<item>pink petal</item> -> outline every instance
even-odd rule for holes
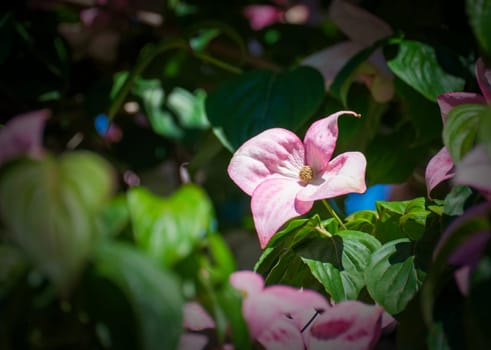
[[[348,41],[330,46],[327,48],[311,55],[302,60],[301,64],[304,65],[310,66],[320,71],[324,78],[326,89],[329,90],[331,84],[338,73],[350,58],[363,49],[361,45]]]
[[[249,5],[244,10],[244,15],[249,21],[251,28],[255,30],[260,30],[275,23],[280,21],[282,18],[282,11],[273,6],[267,5]]]
[[[485,99],[480,95],[475,93],[463,92],[451,92],[442,94],[437,97],[437,101],[440,108],[443,123],[445,124],[447,119],[447,115],[452,108],[458,105],[465,104],[485,104]]]
[[[430,193],[437,185],[446,180],[453,177],[455,173],[453,172],[454,165],[453,161],[447,148],[443,147],[428,163],[425,172],[425,178],[427,189],[427,194],[431,199]]]
[[[354,192],[358,193],[362,193],[366,191],[365,175],[366,165],[366,159],[362,153],[358,152],[346,152],[339,155],[329,163],[324,173],[302,189],[297,195],[297,199],[303,201],[312,201],[334,197]]]
[[[469,265],[466,265],[454,271],[454,278],[458,288],[462,295],[467,296],[469,292],[469,281],[470,277],[471,269]]]
[[[43,130],[45,122],[49,117],[51,113],[47,110],[40,110],[16,116],[9,120],[4,127],[0,129],[0,164],[6,161],[19,156],[28,155],[35,158],[40,156],[43,150],[42,143]]]
[[[183,333],[179,341],[178,350],[200,350],[205,349],[206,345],[208,342],[208,338],[207,336],[203,334],[191,333]]]
[[[306,347],[311,350],[320,349],[362,349],[364,350],[373,348],[379,337],[381,332],[382,315],[384,311],[380,306],[363,304],[357,301],[345,301],[335,305],[316,319],[311,327],[306,331],[304,336]]]
[[[361,44],[368,46],[380,39],[390,36],[393,32],[389,25],[369,12],[359,7],[353,5],[345,1],[339,0],[334,0],[329,9],[329,17],[339,28],[343,32],[352,40]]]
[[[483,60],[479,58],[476,63],[475,68],[476,77],[482,93],[487,101],[491,103],[491,69],[486,67]]]
[[[260,292],[264,289],[264,282],[263,277],[259,274],[255,272],[251,271],[247,271],[236,271],[230,275],[230,282],[233,287],[246,294],[246,297]]]
[[[279,319],[274,321],[272,325],[265,329],[257,339],[262,344],[266,350],[304,350],[304,345],[301,333],[288,319]]]
[[[271,238],[282,225],[291,218],[302,215],[309,211],[313,205],[313,201],[300,201],[296,200],[296,195],[302,188],[298,180],[285,178],[271,178],[261,183],[252,194],[251,206],[253,217],[262,250],[263,250]]]
[[[344,114],[350,114],[356,117],[360,117],[360,115],[351,111],[340,111],[317,121],[311,125],[307,131],[304,139],[305,151],[305,163],[311,166],[314,171],[314,174],[323,172],[330,160],[335,148],[338,135],[338,125],[337,121],[339,117]]]
[[[190,330],[197,331],[209,328],[215,328],[215,323],[205,310],[199,303],[195,302],[189,302],[184,305],[183,316],[183,322],[184,328]]]
[[[247,141],[235,152],[228,167],[228,173],[232,180],[247,194],[251,195],[261,182],[271,178],[286,178],[298,179],[298,174],[300,169],[304,164],[304,148],[300,139],[293,133],[285,129],[277,128],[266,130]]]
[[[488,153],[486,146],[482,144],[480,144],[466,154],[464,157],[456,167],[455,172],[454,183],[463,185],[467,185],[477,189],[487,196],[487,195],[491,194],[491,159]]]

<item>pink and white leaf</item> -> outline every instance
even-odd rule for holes
[[[281,178],[285,177],[294,179],[298,178],[298,173],[304,162],[304,147],[300,139],[293,133],[285,129],[277,128],[273,128],[262,132],[244,143],[234,154],[228,167],[228,173],[232,180],[247,194],[251,195],[259,184],[264,181],[271,178]]]
[[[297,201],[297,193],[303,188],[298,180],[286,178],[270,178],[259,185],[252,194],[251,209],[261,248],[264,249],[269,241],[279,228],[287,221],[292,218],[305,214],[312,208],[313,201]]]
[[[433,189],[439,184],[444,181],[453,177],[455,173],[454,170],[454,164],[449,152],[447,148],[443,147],[428,163],[425,172],[425,178],[427,189],[428,196],[431,198],[430,194]]]
[[[194,331],[198,331],[203,330],[209,328],[215,328],[215,323],[206,311],[199,303],[195,302],[189,302],[184,305],[183,316],[183,324],[184,328],[190,330]]]
[[[456,167],[454,181],[455,184],[467,185],[477,189],[489,200],[491,200],[491,158],[485,145],[480,144],[466,154]]]
[[[450,92],[442,94],[437,97],[437,101],[440,108],[441,115],[443,123],[446,123],[448,112],[454,107],[463,104],[485,104],[485,99],[480,95],[475,93],[465,92]]]
[[[301,333],[299,331],[293,324],[291,321],[285,318],[286,319],[278,319],[274,321],[272,325],[265,330],[261,334],[257,339],[264,347],[267,350],[304,350],[304,345]]]

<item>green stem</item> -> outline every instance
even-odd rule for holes
[[[324,199],[323,198],[322,202],[332,217],[333,217],[337,220],[341,227],[345,230],[347,229],[343,222],[339,217],[335,211],[328,202]]]

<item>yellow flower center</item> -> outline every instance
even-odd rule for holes
[[[306,165],[302,167],[299,172],[299,178],[303,183],[307,184],[311,182],[313,178],[313,171],[311,167],[307,165]]]

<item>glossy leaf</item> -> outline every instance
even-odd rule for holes
[[[491,16],[491,0],[466,0],[466,8],[469,19],[469,22],[473,30],[477,40],[480,46],[484,52],[487,58],[491,58],[491,24],[489,20]]]
[[[452,108],[448,114],[447,121],[443,130],[443,140],[445,145],[449,151],[454,163],[458,163],[463,157],[473,146],[477,133],[481,115],[485,110],[486,107],[481,105],[468,104],[464,105],[460,105]]]
[[[394,315],[400,313],[414,296],[420,288],[422,282],[414,263],[415,257],[413,254],[413,244],[407,239],[397,239],[389,242],[385,244],[372,254],[370,261],[366,269],[365,278],[366,276],[367,289],[371,297],[388,312]]]
[[[467,186],[459,185],[455,185],[447,195],[444,200],[443,212],[447,215],[451,215],[452,216],[456,215],[460,215],[464,212],[464,208],[467,200],[472,194],[472,190]]]
[[[387,63],[394,74],[431,101],[436,101],[437,96],[446,92],[463,90],[465,81],[462,78],[454,76],[444,71],[442,67],[439,65],[435,51],[431,46],[415,41],[406,40],[400,43],[398,55]]]
[[[11,238],[17,243],[35,266],[48,276],[61,293],[67,292],[79,276],[91,251],[96,233],[95,215],[109,195],[112,188],[111,170],[105,160],[94,154],[86,152],[74,152],[57,159],[48,155],[38,161],[21,161],[8,168],[2,175],[0,181],[0,197],[1,217]]]
[[[132,188],[128,193],[128,206],[136,243],[141,248],[164,265],[169,266],[191,253],[193,249],[211,228],[213,211],[210,201],[204,192],[198,187],[191,185],[187,185],[182,187],[170,197],[166,199],[158,197],[144,188]]]
[[[350,300],[357,299],[358,295],[365,284],[364,273],[370,257],[373,252],[381,246],[379,241],[372,236],[360,231],[347,231],[340,231],[331,238],[325,237],[321,237],[312,240],[306,244],[299,247],[296,251],[309,268],[311,272],[322,285],[335,301]]]
[[[236,149],[247,140],[268,128],[279,127],[297,131],[317,109],[325,96],[323,77],[313,68],[301,66],[291,70],[278,72],[262,70],[248,72],[235,79],[228,82],[209,94],[205,102],[207,116],[221,142],[231,151]]]
[[[123,243],[108,242],[100,246],[97,250],[94,262],[95,274],[108,280],[122,290],[131,305],[136,321],[136,326],[138,331],[140,347],[145,350],[170,349],[175,349],[177,345],[182,328],[181,317],[183,303],[180,286],[176,278],[168,271],[157,266],[153,261],[130,246]]]

